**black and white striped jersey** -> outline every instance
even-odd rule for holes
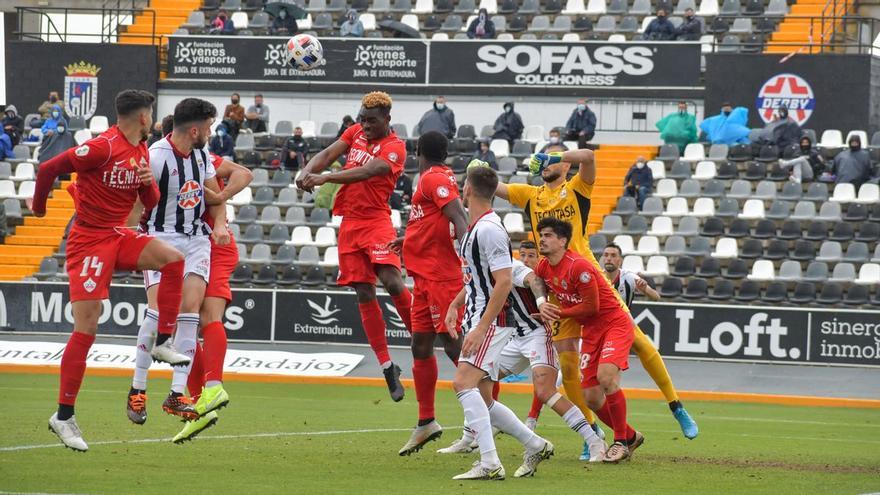
[[[216,171],[211,161],[207,147],[200,149],[193,149],[189,156],[182,156],[166,136],[149,147],[151,169],[160,192],[160,199],[156,207],[146,214],[141,228],[149,233],[175,233],[187,235],[209,235],[211,230],[202,222],[202,216],[207,207],[204,194],[204,181],[215,177]]]
[[[490,210],[478,219],[468,231],[460,243],[459,252],[462,262],[465,290],[465,312],[462,323],[465,332],[475,328],[487,309],[487,304],[492,294],[494,282],[491,272],[512,267],[512,251],[509,236],[500,218],[495,212]],[[495,322],[497,326],[504,327],[512,326],[512,317],[510,304],[506,304],[505,309],[500,312]]]
[[[513,260],[512,271],[512,275],[513,287],[509,302],[511,309],[513,326],[518,336],[524,336],[535,330],[547,331],[543,323],[530,316],[539,313],[535,297],[531,289],[527,287],[525,281],[529,274],[535,273],[522,262],[518,260]]]
[[[618,269],[618,277],[612,281],[612,285],[618,292],[628,308],[631,306],[636,290],[636,282],[640,277],[635,273],[622,269]]]

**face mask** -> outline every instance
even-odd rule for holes
[[[811,150],[811,146],[808,144],[801,144],[800,147],[801,151],[805,152],[809,152]]]
[[[511,107],[504,107],[504,111],[507,113],[511,113],[513,110],[513,108]]]
[[[59,112],[52,112],[52,117],[56,119],[59,118],[60,115]]]
[[[694,16],[686,16],[686,20],[689,21],[693,20]]]
[[[65,131],[65,127],[63,126],[58,126],[56,129],[58,133],[63,133]]]
[[[686,110],[680,109],[678,111],[679,114],[684,115],[686,112]]]
[[[286,10],[281,10],[279,13],[279,17],[282,19],[286,18],[287,14]]]
[[[303,139],[301,135],[294,135],[293,138],[293,140],[298,142],[303,140],[301,139]]]
[[[49,101],[53,103],[56,102],[57,102],[58,98],[57,97],[53,95],[54,96],[50,96]]]
[[[486,18],[486,16],[482,14],[480,14],[479,17],[479,21],[481,22],[485,22]]]
[[[239,100],[237,99],[233,99],[231,100],[232,104],[238,104],[239,102]]]
[[[779,112],[779,118],[784,120],[788,118],[788,113],[787,109],[780,109]]]
[[[577,110],[580,112],[582,112],[586,109],[586,105],[582,104],[578,104],[577,106]]]
[[[218,129],[217,131],[217,135],[222,138],[223,137],[224,137],[226,133],[225,130],[221,129]]]
[[[560,140],[560,138],[555,136],[551,136],[553,137],[550,137],[549,142],[552,144],[559,144]]]
[[[644,162],[637,162],[636,165],[637,168],[640,169],[644,168],[645,164]]]
[[[851,143],[849,146],[851,151],[859,151],[861,147],[860,143]]]
[[[446,106],[444,103],[435,103],[435,106],[437,110],[444,110]]]
[[[665,19],[666,17],[666,15],[658,15],[657,18],[661,20]]]
[[[731,111],[722,111],[723,115],[728,116],[731,114]]]

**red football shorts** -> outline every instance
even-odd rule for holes
[[[445,281],[433,281],[417,277],[415,280],[411,313],[411,324],[413,333],[448,333],[444,320],[450,305],[463,287],[462,279]],[[465,307],[459,309],[456,327],[460,326]]]
[[[211,243],[211,261],[209,279],[206,288],[205,297],[213,297],[225,299],[228,305],[232,300],[232,294],[230,286],[230,278],[238,263],[239,257],[237,246],[233,238],[229,244],[221,246],[215,244],[212,238]]]
[[[393,228],[390,217],[376,220],[343,220],[338,236],[339,270],[337,284],[343,286],[358,283],[364,283],[375,284],[377,278],[374,265],[391,265],[399,269],[401,265],[399,256],[388,249],[386,245],[397,238],[397,231]]]
[[[582,388],[587,388],[599,385],[597,377],[598,365],[606,363],[613,364],[623,371],[628,369],[628,358],[634,337],[634,324],[630,318],[617,320],[608,326],[606,332],[593,343],[586,339],[582,339],[581,346],[581,354]]]
[[[107,299],[109,295],[109,287],[115,270],[136,270],[139,257],[146,245],[153,240],[151,236],[124,228],[88,228],[75,223],[68,234],[67,251],[67,271],[69,278],[69,289],[71,302],[87,300],[100,300]]]

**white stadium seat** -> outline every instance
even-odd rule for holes
[[[745,202],[742,212],[738,216],[739,218],[746,219],[765,219],[764,201],[756,199],[750,199]]]
[[[738,251],[736,239],[724,237],[718,240],[714,251],[711,256],[714,258],[725,259],[732,259],[738,257]]]
[[[622,268],[630,272],[637,273],[643,273],[645,268],[644,267],[643,259],[639,256],[633,255],[625,256],[622,264]]]
[[[651,236],[664,237],[670,236],[674,234],[672,218],[665,216],[658,216],[653,219],[651,229],[646,233]]]
[[[748,276],[748,280],[759,281],[771,281],[775,278],[773,261],[767,260],[757,260],[752,267],[752,271]]]
[[[667,257],[659,255],[651,256],[648,260],[644,274],[653,277],[664,277],[669,275],[669,263]]]

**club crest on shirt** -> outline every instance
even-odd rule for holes
[[[568,189],[562,188],[559,194],[560,198],[563,199],[567,197],[567,190]]]
[[[590,282],[591,278],[590,274],[587,272],[583,272],[579,275],[579,279],[582,283],[586,283]]]
[[[89,293],[93,292],[96,288],[96,283],[90,278],[83,283],[83,287],[85,291]]]
[[[373,155],[377,155],[379,153],[380,149],[380,144],[379,146],[378,144],[374,146],[372,150]]]
[[[76,156],[82,157],[87,155],[89,153],[90,149],[88,145],[84,144],[84,145],[79,146],[75,151]]]
[[[392,152],[388,154],[389,159],[393,162],[397,162],[398,158],[398,155],[394,152]],[[377,154],[378,152],[378,147],[376,152]]]
[[[184,209],[193,209],[201,203],[202,193],[201,186],[197,181],[189,180],[181,187],[177,195],[178,205]]]
[[[450,194],[448,189],[443,186],[441,186],[437,188],[437,193],[440,198],[447,198]]]
[[[568,289],[567,281],[563,279],[560,284],[563,289],[566,290]]]

